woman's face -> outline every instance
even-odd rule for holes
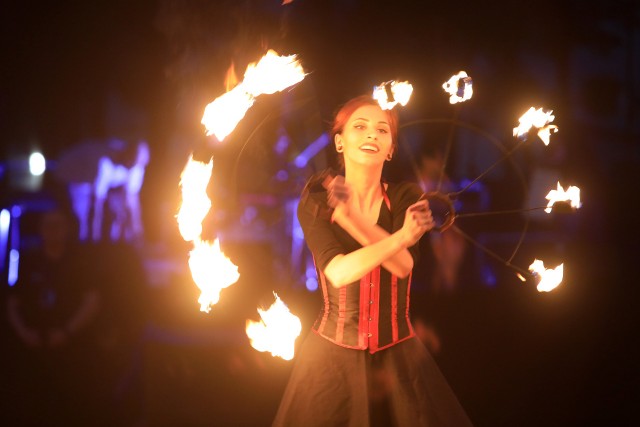
[[[357,109],[347,121],[341,134],[336,134],[336,150],[344,152],[345,163],[354,162],[360,164],[376,164],[383,163],[393,151],[393,144],[387,115],[380,107],[372,105],[366,105]]]

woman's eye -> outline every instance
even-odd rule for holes
[[[364,129],[364,125],[360,124],[357,124],[353,126],[355,127],[355,128],[360,130]]]
[[[379,132],[383,134],[387,134],[388,132],[388,130],[386,129],[378,129]]]

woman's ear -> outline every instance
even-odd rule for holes
[[[342,139],[340,134],[336,134],[334,138],[334,142],[335,144],[336,150],[338,153],[342,153],[344,148],[343,147]]]
[[[389,160],[390,159],[391,159],[395,153],[396,149],[396,145],[394,142],[391,147],[389,152],[387,156]]]

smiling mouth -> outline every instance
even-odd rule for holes
[[[378,147],[376,145],[366,143],[368,144],[364,144],[359,147],[362,151],[373,153],[376,153],[380,151]]]

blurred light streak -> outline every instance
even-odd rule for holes
[[[29,158],[29,170],[32,176],[41,176],[46,170],[46,162],[45,158],[41,153],[37,152],[33,152]]]

